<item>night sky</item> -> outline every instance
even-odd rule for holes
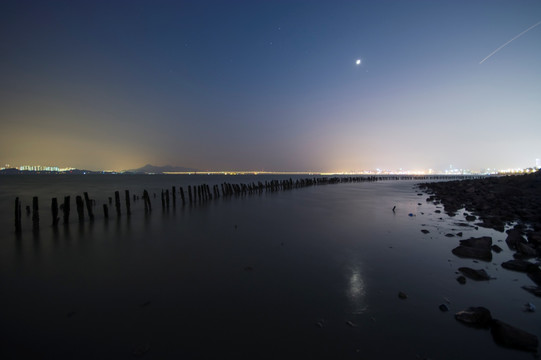
[[[45,1],[0,1],[0,164],[70,166],[89,169],[131,169],[147,164],[184,166],[207,170],[328,171],[349,171],[365,169],[405,169],[482,168],[526,167],[535,165],[535,158],[541,158],[541,25],[530,29],[484,61],[496,49],[541,20],[541,1],[254,1]]]

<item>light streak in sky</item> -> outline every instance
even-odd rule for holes
[[[484,62],[511,42],[517,39],[529,31],[541,24],[541,21],[538,22],[522,32],[511,39],[499,47],[482,60],[479,64],[481,64]]]

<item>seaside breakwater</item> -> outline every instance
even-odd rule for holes
[[[270,180],[247,183],[234,183],[224,182],[210,186],[205,183],[194,185],[188,185],[185,190],[183,186],[167,188],[158,193],[154,192],[152,198],[149,193],[146,188],[141,195],[130,194],[130,190],[124,190],[124,199],[125,209],[123,210],[120,191],[116,190],[113,196],[108,197],[108,201],[101,204],[103,219],[109,219],[109,207],[115,206],[116,219],[121,219],[123,211],[127,217],[131,216],[131,208],[132,202],[143,201],[146,215],[152,212],[152,202],[151,198],[155,199],[160,195],[161,208],[164,212],[177,205],[177,195],[181,206],[197,206],[221,198],[235,198],[298,189],[315,186],[349,183],[407,180],[429,180],[433,181],[444,180],[480,178],[479,176],[459,175],[397,176],[387,175],[385,176],[337,176],[331,177],[321,176],[310,178]],[[23,217],[22,209],[24,208],[27,216],[32,218],[32,229],[34,233],[39,232],[40,224],[40,208],[38,196],[32,196],[32,206],[23,204],[19,197],[15,197],[14,216],[15,233],[20,234],[23,229],[22,223]],[[76,210],[79,223],[84,223],[86,216],[90,222],[95,220],[94,212],[98,203],[95,199],[91,199],[88,192],[83,188],[83,196],[79,195],[75,197]],[[59,209],[63,215],[63,224],[67,226],[70,222],[71,204],[71,196],[64,196],[62,203],[56,197],[52,197],[50,208],[53,228],[59,227]]]
[[[501,267],[509,271],[524,273],[535,285],[525,285],[521,288],[536,296],[541,297],[541,272],[539,260],[541,256],[541,172],[527,175],[419,184],[419,188],[431,194],[427,201],[443,205],[448,216],[455,217],[462,209],[467,211],[462,213],[467,221],[478,227],[490,228],[506,234],[505,243],[513,253],[512,258],[502,263]],[[455,314],[457,320],[471,326],[481,328],[490,328],[494,340],[500,345],[521,350],[536,352],[539,344],[537,336],[493,318],[489,310],[477,304]],[[487,236],[460,240],[458,247],[452,249],[453,254],[459,257],[491,262],[493,252],[500,253],[503,249],[492,242],[492,238]],[[493,279],[483,268],[475,269],[467,267],[462,267],[458,269],[461,274],[456,280],[465,285],[466,277],[476,281],[489,280]],[[535,312],[536,308],[531,301],[523,305],[526,312]]]

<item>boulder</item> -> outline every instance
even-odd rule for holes
[[[462,285],[466,283],[466,279],[465,277],[461,275],[462,276],[458,276],[456,280],[461,284],[462,284]]]
[[[524,260],[516,259],[514,260],[510,260],[503,263],[501,265],[503,268],[520,272],[527,272],[535,266],[534,264]]]
[[[483,269],[474,269],[467,267],[461,267],[457,270],[459,271],[465,276],[473,280],[479,281],[490,280],[490,277],[487,272]]]
[[[524,255],[528,257],[533,257],[537,256],[537,252],[536,249],[526,244],[519,242],[516,247],[518,251],[519,252]]]
[[[483,307],[471,307],[467,309],[456,313],[455,315],[455,319],[460,322],[466,325],[479,328],[489,328],[492,318],[491,314],[489,310]]]
[[[503,249],[497,245],[492,245],[491,248],[491,250],[497,253],[501,253],[499,252],[503,251]]]
[[[492,238],[487,236],[483,236],[485,237],[474,238],[474,237],[468,239],[462,240],[460,240],[460,245],[480,249],[489,249],[492,245]]]
[[[495,341],[502,346],[527,351],[536,352],[538,345],[538,339],[536,335],[534,335],[505,323],[499,320],[493,320],[491,326],[491,333]]]
[[[459,257],[468,258],[472,258],[487,261],[492,261],[492,254],[490,248],[486,249],[482,249],[466,246],[460,245],[452,250],[453,254]]]
[[[505,240],[510,249],[515,250],[517,249],[517,245],[520,243],[525,243],[526,241],[523,237],[520,231],[516,229],[512,229],[507,232],[508,234],[507,238]]]

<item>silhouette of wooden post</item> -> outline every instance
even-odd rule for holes
[[[38,197],[33,197],[32,219],[33,223],[33,229],[34,231],[38,231],[39,229],[39,214]]]
[[[190,206],[192,203],[192,196],[191,185],[189,185],[188,187],[188,191]]]
[[[63,222],[64,224],[68,224],[69,223],[70,209],[70,196],[65,196],[64,198],[64,202],[62,210],[63,210]]]
[[[108,206],[107,204],[103,204],[104,219],[108,219],[109,215],[108,210]]]
[[[118,219],[121,215],[121,211],[120,198],[119,191],[115,191],[115,205]]]
[[[165,201],[164,192],[162,188],[161,193],[161,199],[162,211],[165,211]]]
[[[15,229],[16,233],[20,233],[22,231],[21,220],[21,204],[18,197],[16,197],[15,202]]]
[[[52,218],[52,223],[53,227],[57,227],[59,221],[58,214],[58,207],[57,198],[52,198],[51,204]]]
[[[94,220],[94,216],[92,206],[92,201],[90,200],[87,192],[84,192],[84,197],[87,210],[89,217],[91,221]]]
[[[170,207],[170,200],[169,193],[169,189],[166,189],[165,193],[166,205],[168,211]]]
[[[173,208],[177,207],[176,206],[176,190],[175,186],[172,186],[172,196]]]
[[[151,212],[151,205],[149,195],[147,191],[148,190],[144,190],[143,194],[143,198],[145,207],[145,213],[147,213]]]
[[[81,196],[76,196],[76,206],[78,215],[78,219],[80,223],[84,222],[84,204]]]
[[[184,204],[185,206],[185,197],[183,188],[181,185],[180,189],[180,193],[183,206]]]
[[[127,216],[129,216],[131,215],[131,211],[130,198],[129,190],[125,190],[125,199],[127,211]]]

